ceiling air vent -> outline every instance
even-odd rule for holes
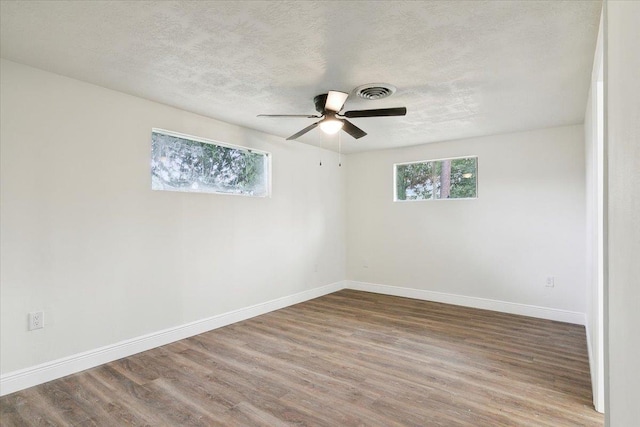
[[[355,89],[355,93],[360,97],[364,99],[371,100],[376,100],[385,98],[391,96],[397,89],[392,85],[384,83],[375,83],[373,84],[368,84],[360,86]]]

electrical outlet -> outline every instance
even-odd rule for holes
[[[40,312],[33,312],[29,313],[28,317],[29,321],[29,330],[31,330],[40,329],[44,327],[44,314],[41,310]]]
[[[551,276],[548,276],[546,280],[546,287],[553,288],[555,285],[555,277]]]

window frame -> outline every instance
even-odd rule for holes
[[[243,151],[249,153],[257,153],[265,156],[265,166],[267,170],[265,174],[266,186],[266,194],[262,195],[255,195],[239,193],[216,191],[197,191],[173,189],[154,189],[152,184],[152,191],[164,191],[185,193],[213,194],[217,195],[238,196],[256,198],[272,198],[272,154],[267,151],[238,145],[202,137],[192,135],[168,130],[160,128],[151,128],[151,135],[153,139],[153,133],[160,134],[201,143],[210,144],[235,150]],[[150,157],[150,166],[153,160],[152,154]],[[153,177],[153,170],[151,167],[151,177]]]
[[[441,201],[445,200],[450,201],[471,200],[475,200],[479,198],[479,184],[478,186],[479,172],[478,155],[464,155],[466,156],[449,157],[433,159],[404,162],[395,163],[392,165],[393,171],[393,203],[397,202],[401,203],[408,202],[420,202]],[[438,161],[463,159],[467,159],[470,158],[475,158],[476,168],[475,175],[476,173],[475,197],[453,198],[440,198],[418,199],[398,199],[397,194],[397,166],[421,163],[437,162]]]

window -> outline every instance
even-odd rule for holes
[[[268,196],[270,188],[270,153],[231,145],[157,129],[152,129],[152,158],[151,162],[152,190],[235,194],[262,197]]]
[[[395,191],[394,201],[417,200],[477,198],[477,157],[473,157],[455,158],[396,164],[394,165]]]

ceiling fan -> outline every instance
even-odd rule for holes
[[[347,111],[341,114],[341,111],[348,97],[348,94],[340,91],[329,91],[328,93],[315,96],[314,99],[315,108],[321,115],[277,115],[261,114],[257,117],[287,117],[310,118],[319,118],[320,120],[285,139],[290,140],[296,139],[319,126],[326,134],[333,134],[338,132],[342,129],[354,138],[358,139],[368,134],[345,118],[377,117],[388,116],[405,116],[407,111],[405,107],[377,109]]]

